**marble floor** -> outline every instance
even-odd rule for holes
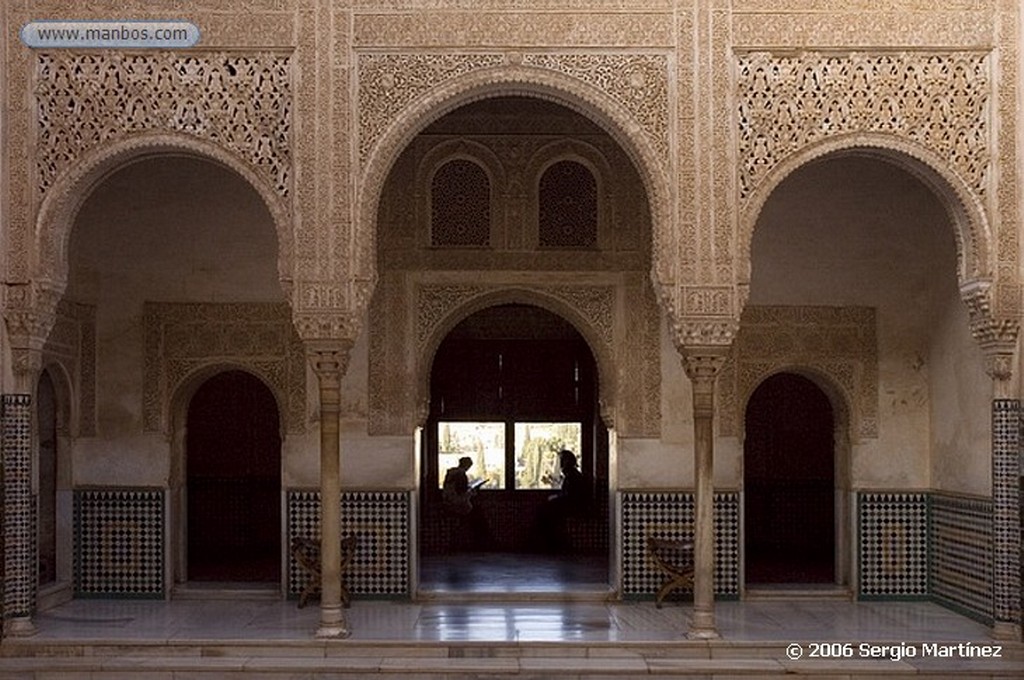
[[[442,641],[511,642],[653,643],[684,640],[689,626],[692,607],[676,603],[659,609],[649,602],[613,603],[459,603],[356,600],[344,613],[355,642],[438,642]],[[184,642],[191,640],[214,641],[261,641],[310,640],[318,626],[319,610],[315,605],[300,610],[292,600],[176,600],[166,601],[112,600],[75,600],[38,614],[34,620],[40,632],[32,641]],[[750,642],[817,641],[919,641],[978,642],[990,639],[988,627],[932,603],[913,602],[767,601],[763,602],[721,602],[716,604],[717,625],[724,641]]]

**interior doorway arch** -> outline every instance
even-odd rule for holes
[[[424,565],[421,583],[426,590],[519,591],[607,590],[609,574],[609,477],[608,432],[599,416],[596,361],[587,343],[571,323],[544,308],[526,304],[500,304],[472,313],[450,331],[435,353],[430,382],[430,409],[423,435],[421,474],[421,515],[420,548]],[[461,457],[471,457],[468,479],[485,482],[473,498],[472,513],[461,518],[446,510],[442,489],[447,470],[457,466]],[[585,499],[563,513],[554,513],[551,499],[559,490],[559,452],[565,448],[575,453],[586,489]]]
[[[190,400],[187,414],[186,455],[186,521],[187,579],[192,582],[279,583],[281,578],[281,445],[279,409],[273,393],[262,381],[245,371],[229,370],[214,375],[201,384]]]
[[[841,581],[838,545],[844,532],[840,530],[843,515],[837,461],[837,416],[828,395],[811,379],[797,374],[785,372],[770,376],[757,387],[748,401],[745,418],[744,455],[744,549],[745,581],[747,585],[784,584],[833,584]]]

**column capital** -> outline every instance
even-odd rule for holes
[[[726,346],[715,346],[711,347],[683,347],[682,352],[682,362],[686,375],[695,383],[702,383],[713,382],[717,377],[730,354],[731,348]]]
[[[346,340],[316,341],[310,341],[305,344],[306,357],[318,378],[322,382],[329,382],[340,381],[347,371],[348,366],[354,341],[345,339]]]

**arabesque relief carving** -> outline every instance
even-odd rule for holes
[[[38,105],[37,142],[38,192],[45,193],[59,175],[89,150],[140,131],[169,130],[190,134],[218,143],[247,161],[283,198],[289,194],[291,183],[291,71],[289,55],[270,52],[245,53],[157,52],[138,54],[115,51],[57,51],[40,53],[37,66],[35,93]]]
[[[630,113],[664,162],[668,152],[668,58],[664,55],[638,54],[520,54],[486,53],[464,54],[421,54],[359,54],[359,100],[360,160],[365,161],[379,138],[409,104],[446,82],[472,72],[499,67],[529,67],[556,72],[589,85],[610,96]]]
[[[879,385],[875,311],[867,307],[749,306],[744,312],[733,350],[719,377],[718,433],[722,436],[740,436],[747,400],[763,379],[781,371],[805,371],[826,379],[842,393],[850,413],[851,436],[855,438],[876,438],[879,433]]]
[[[754,51],[736,56],[739,194],[744,201],[752,196],[761,180],[785,157],[824,138],[857,132],[889,133],[918,143],[946,159],[979,198],[988,192],[991,161],[989,114],[991,84],[989,59],[986,53],[964,51],[943,53],[836,54],[809,52],[791,56]]]
[[[211,367],[246,370],[263,379],[278,397],[283,428],[289,433],[304,432],[306,413],[306,353],[293,325],[289,307],[282,303],[149,303],[144,305],[144,339],[145,345],[143,421],[145,430],[152,432],[166,431],[169,405],[179,387],[197,372]]]

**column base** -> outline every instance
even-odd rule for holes
[[[1005,641],[1016,641],[1018,642],[1022,640],[1022,629],[1021,625],[1010,622],[994,622],[991,632],[993,639]]]
[[[320,625],[316,632],[315,637],[319,639],[344,639],[350,636],[351,632],[345,620],[340,606],[335,607],[321,607],[321,620]]]
[[[721,637],[715,625],[714,617],[713,613],[701,612],[695,612],[692,622],[686,636],[689,639],[705,640],[712,639],[718,639]]]
[[[36,635],[39,631],[32,621],[30,617],[18,617],[8,620],[4,626],[4,637],[30,637]]]

